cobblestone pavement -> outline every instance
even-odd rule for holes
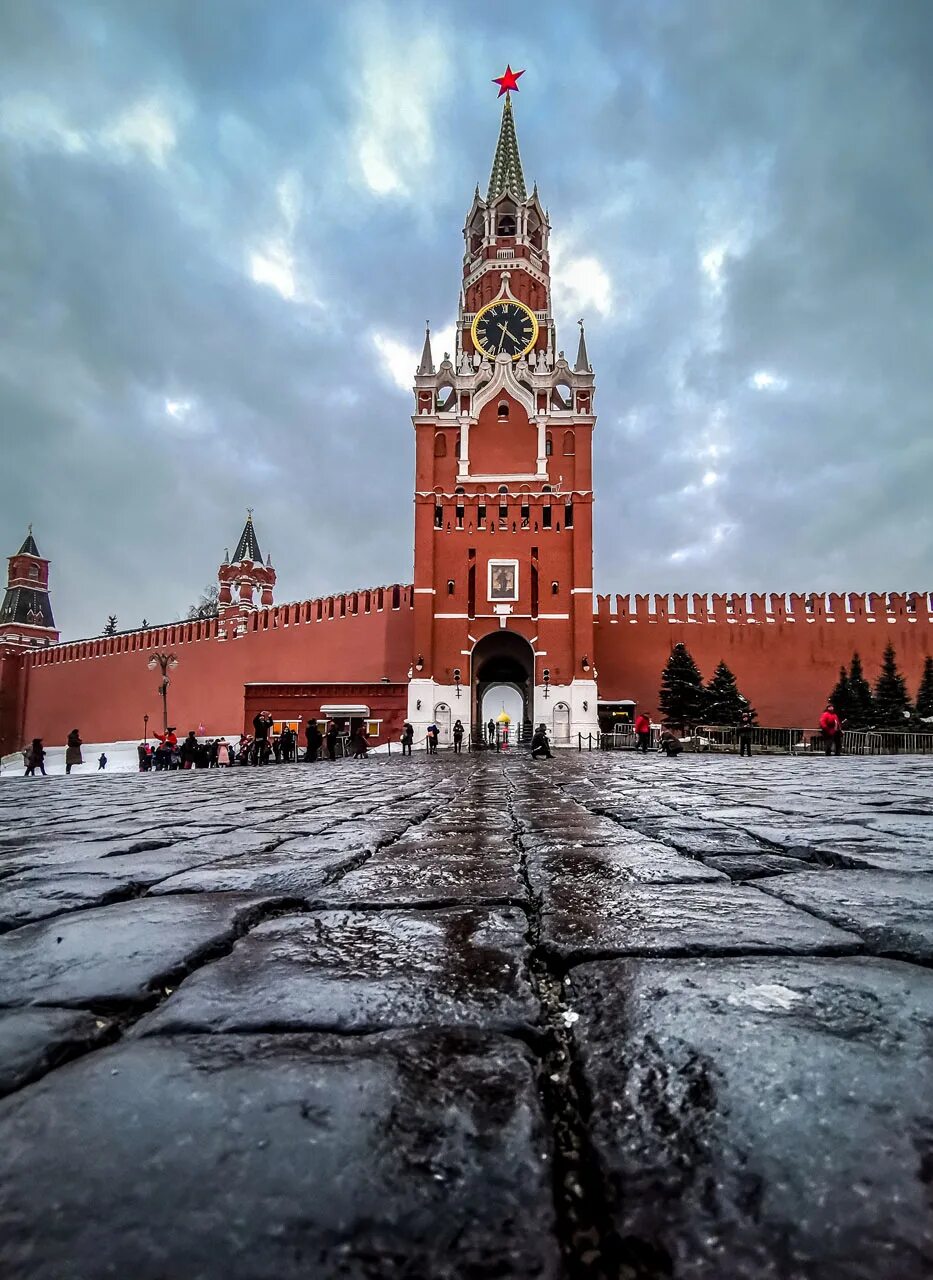
[[[663,758],[568,753],[556,758],[445,756],[203,773],[24,780],[0,792],[0,1272],[5,1280],[285,1280],[333,1277],[632,1277],[908,1280],[932,1274],[933,760]]]

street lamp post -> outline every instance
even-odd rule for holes
[[[148,724],[149,718],[148,714],[144,714],[144,741],[148,746]]]
[[[158,690],[163,704],[163,742],[168,733],[167,698],[167,691],[170,681],[167,671],[177,667],[178,661],[174,653],[158,653],[151,656],[148,663],[149,668],[153,670],[159,668],[163,674]]]

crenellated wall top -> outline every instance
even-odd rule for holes
[[[328,622],[345,618],[414,608],[412,585],[393,584],[256,609],[244,617],[234,620],[240,634],[281,629],[285,627]],[[121,653],[180,646],[207,640],[223,641],[233,634],[225,619],[214,617],[193,621],[181,621],[161,626],[51,645],[35,651],[24,651],[23,658],[29,667],[97,658]]]
[[[866,622],[933,622],[933,591],[907,592],[855,592],[753,593],[602,595],[596,597],[595,620],[600,623],[641,622],[656,623],[791,624]]]

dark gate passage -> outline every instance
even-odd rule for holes
[[[481,729],[484,694],[494,685],[505,685],[517,690],[522,700],[522,724],[515,727],[523,737],[530,733],[533,715],[534,677],[534,654],[530,643],[523,637],[506,629],[490,633],[478,641],[471,655],[471,716],[473,727]]]

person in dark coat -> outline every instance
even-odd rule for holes
[[[323,739],[316,719],[309,719],[305,727],[306,751],[305,762],[312,763],[317,761]]]
[[[452,733],[454,749],[454,753],[461,753],[464,734],[464,727],[461,720],[457,719],[453,727]]]
[[[428,745],[428,750],[430,754],[436,754],[439,737],[439,728],[433,721],[428,727],[426,733]]]
[[[543,723],[538,726],[533,735],[531,745],[531,757],[535,759],[542,756],[546,758],[552,758],[552,754],[550,748],[547,736],[546,726]]]
[[[184,769],[190,769],[194,767],[198,756],[198,744],[196,736],[192,729],[188,734],[181,746],[179,753],[181,758],[181,764]]]
[[[280,743],[282,759],[285,763],[290,763],[293,759],[293,753],[294,735],[291,729],[288,725],[284,725],[280,737]]]
[[[148,765],[148,747],[145,742],[141,742],[137,748],[139,771],[147,771]]]
[[[368,743],[365,731],[365,726],[361,723],[352,731],[351,738],[352,757],[355,759],[367,757],[368,749]]]
[[[487,741],[490,746],[494,746],[496,743],[496,724],[494,719],[490,718],[487,724]]]
[[[276,765],[282,762],[282,743],[281,736],[275,736],[272,740],[272,751]]]
[[[46,776],[44,765],[45,754],[42,739],[38,738],[32,740],[31,746],[24,751],[25,776],[34,776],[36,768],[40,770],[42,776]]]
[[[107,763],[107,758],[106,754],[102,752],[100,755],[98,765],[98,771],[105,770]]]
[[[78,730],[75,727],[68,735],[65,761],[66,769],[66,774],[70,774],[73,765],[79,765],[84,763],[81,751],[82,743]]]
[[[752,752],[752,740],[753,718],[750,712],[746,711],[741,714],[739,726],[740,757],[747,755],[751,758]]]
[[[407,721],[405,721],[401,735],[402,754],[411,756],[414,733],[413,726]]]
[[[253,720],[254,732],[254,764],[265,764],[269,756],[269,739],[272,723],[271,714],[267,711],[260,711]]]
[[[662,730],[660,741],[660,748],[662,752],[670,758],[675,758],[680,754],[683,749],[680,739],[668,727]]]
[[[328,758],[331,761],[336,761],[337,756],[336,754],[337,744],[339,735],[337,726],[335,722],[332,720],[328,722],[325,735],[325,740]]]

